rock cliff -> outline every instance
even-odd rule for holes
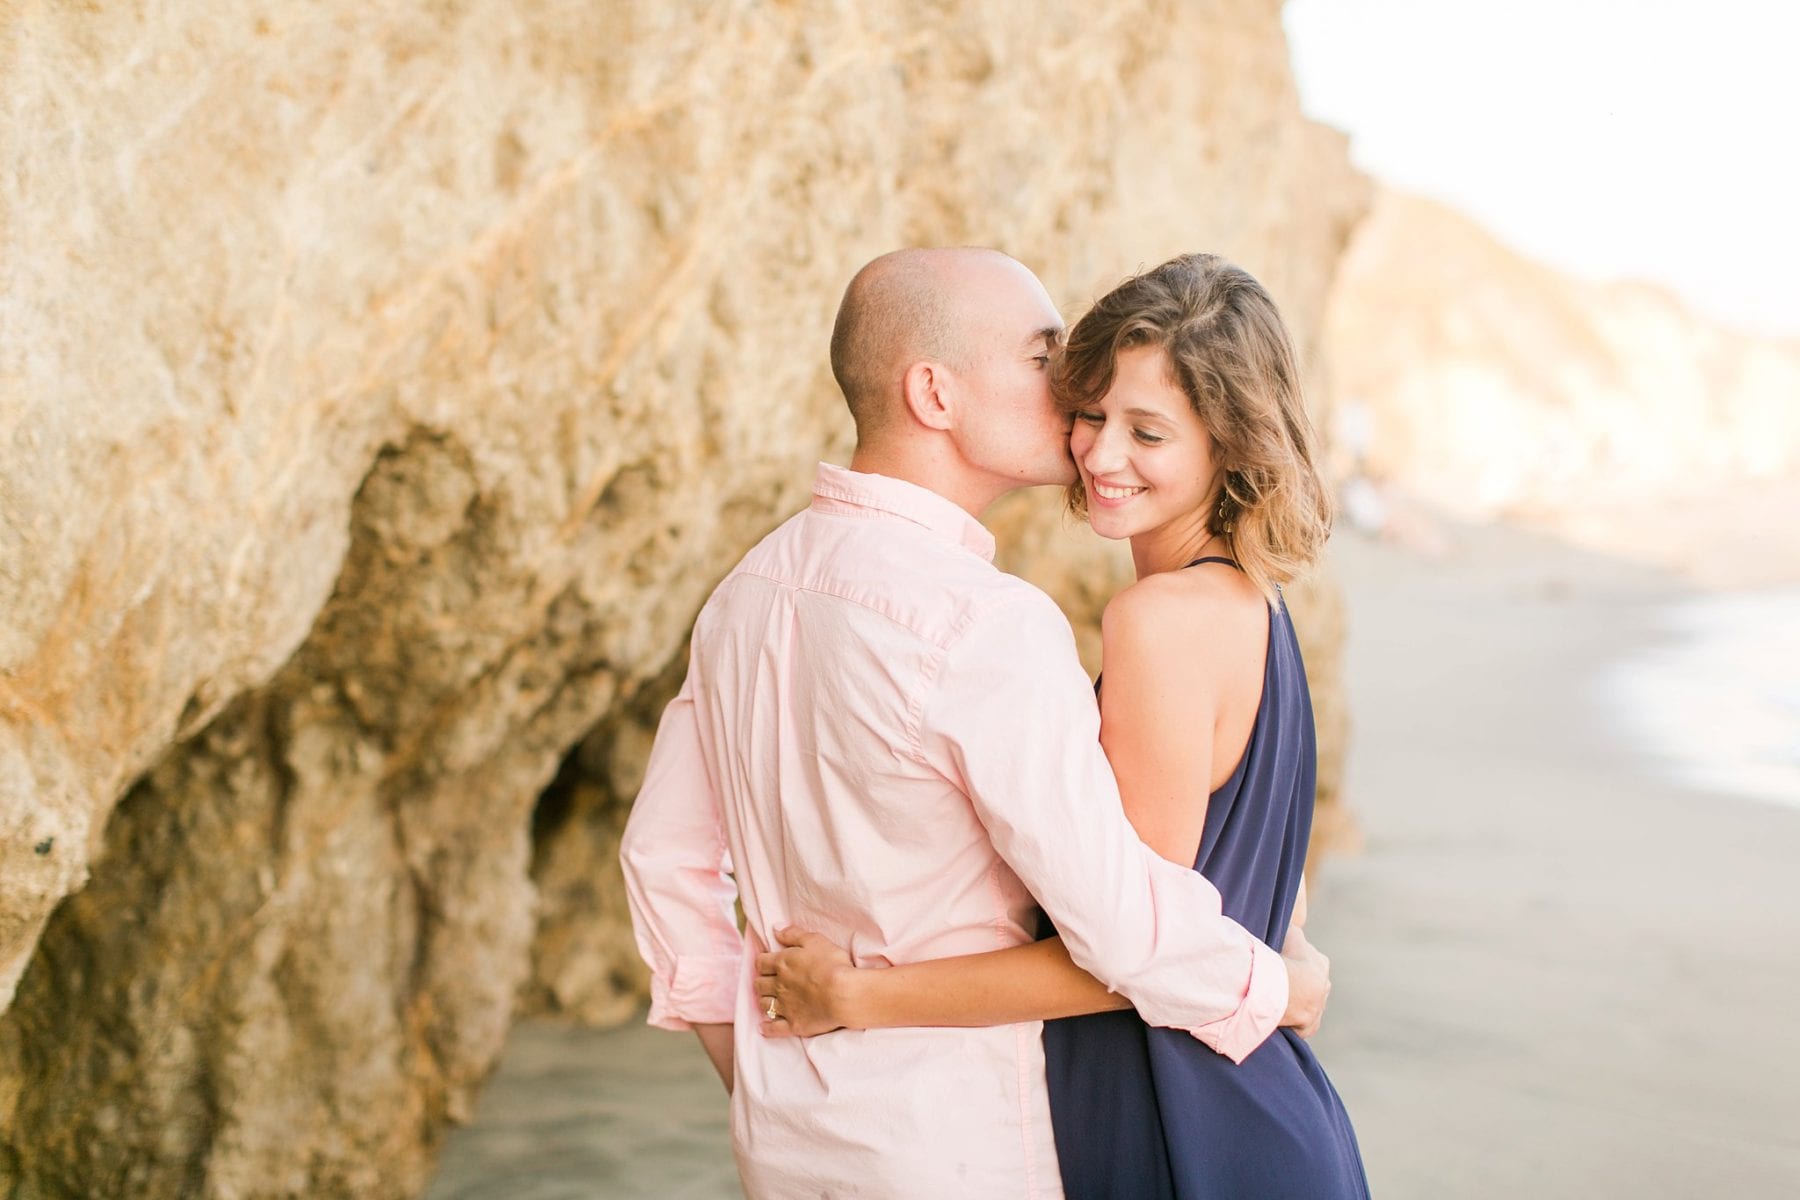
[[[1503,246],[1466,217],[1422,199],[1384,190],[1357,233],[1331,296],[1326,343],[1336,397],[1363,407],[1369,417],[1365,469],[1464,516],[1562,517],[1654,501],[1673,504],[1747,481],[1800,477],[1800,342],[1744,336],[1690,313],[1674,297],[1645,284],[1593,284],[1541,265]]]
[[[1274,0],[1134,0],[1110,5],[803,2],[292,4],[0,5],[0,445],[0,999],[0,1179],[16,1197],[387,1197],[419,1192],[444,1123],[465,1115],[521,1004],[619,1020],[641,987],[613,873],[618,830],[700,600],[745,547],[805,500],[812,463],[847,455],[849,428],[825,368],[824,342],[841,285],[864,259],[902,243],[989,243],[1035,266],[1071,315],[1125,273],[1193,247],[1229,253],[1269,283],[1314,358],[1328,284],[1366,195],[1337,136],[1301,118]],[[1125,569],[1035,496],[994,514],[1009,558],[1089,622]],[[1338,735],[1333,605],[1321,590],[1312,659],[1329,737]]]

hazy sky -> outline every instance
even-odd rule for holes
[[[1452,203],[1522,252],[1589,277],[1643,277],[1665,283],[1698,309],[1740,326],[1800,335],[1800,4],[1790,0],[1715,0],[1707,4],[1661,0],[1513,0],[1505,5],[1451,0],[1288,0],[1285,18],[1303,103],[1314,117],[1350,132],[1356,163],[1377,178]]]

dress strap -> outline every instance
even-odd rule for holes
[[[1186,565],[1183,569],[1208,563],[1224,563],[1238,569],[1242,568],[1232,559],[1227,557],[1213,556],[1195,559]]]

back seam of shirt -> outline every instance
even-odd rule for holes
[[[1000,595],[981,604],[972,605],[961,621],[947,631],[943,639],[916,627],[898,615],[863,598],[811,581],[796,581],[769,574],[741,565],[719,585],[726,586],[734,576],[747,576],[791,590],[826,596],[854,605],[879,616],[931,645],[941,653],[947,653],[966,633],[968,628],[997,608],[1024,600],[1035,591],[1030,584],[1013,576],[1024,588],[1008,588]]]
[[[743,576],[756,579],[780,588],[826,596],[862,608],[903,629],[930,645],[936,651],[922,673],[922,686],[908,703],[905,752],[918,764],[934,771],[939,769],[924,752],[922,730],[925,706],[935,687],[945,659],[973,626],[994,611],[1039,597],[1054,605],[1049,597],[1025,581],[1011,575],[1021,586],[1007,588],[983,603],[971,605],[960,621],[940,640],[861,598],[808,582],[798,582],[767,574],[741,564],[719,586],[720,593],[736,577]]]
[[[924,713],[928,700],[935,694],[939,674],[951,651],[982,618],[1011,604],[1025,602],[1038,595],[1054,606],[1047,595],[1021,580],[1023,587],[1010,589],[983,604],[974,606],[952,632],[949,641],[933,659],[923,677],[922,685],[908,711],[908,751],[915,762],[941,775],[938,766],[924,753],[922,731]]]

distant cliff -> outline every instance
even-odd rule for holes
[[[1086,4],[525,2],[317,4],[8,6],[0,20],[9,119],[0,124],[0,900],[0,1125],[0,1192],[38,1197],[392,1197],[419,1191],[444,1123],[466,1114],[521,1005],[621,1020],[642,989],[616,882],[617,835],[701,599],[748,544],[805,502],[814,461],[847,455],[850,432],[823,353],[840,288],[862,260],[904,243],[994,244],[1037,268],[1071,315],[1124,274],[1190,248],[1230,253],[1265,278],[1314,352],[1332,272],[1367,196],[1338,136],[1301,118],[1275,0]],[[1011,566],[1042,580],[1087,624],[1125,568],[1037,497],[995,515]],[[1309,651],[1325,726],[1328,829],[1343,730],[1329,589],[1309,593]]]
[[[1471,515],[1572,511],[1648,498],[1677,499],[1728,483],[1800,475],[1800,342],[1745,337],[1694,315],[1667,294],[1646,285],[1596,285],[1569,277],[1509,250],[1467,218],[1426,200],[1383,191],[1353,240],[1332,294],[1324,339],[1336,397],[1363,406],[1369,416],[1368,471],[1456,512]]]

